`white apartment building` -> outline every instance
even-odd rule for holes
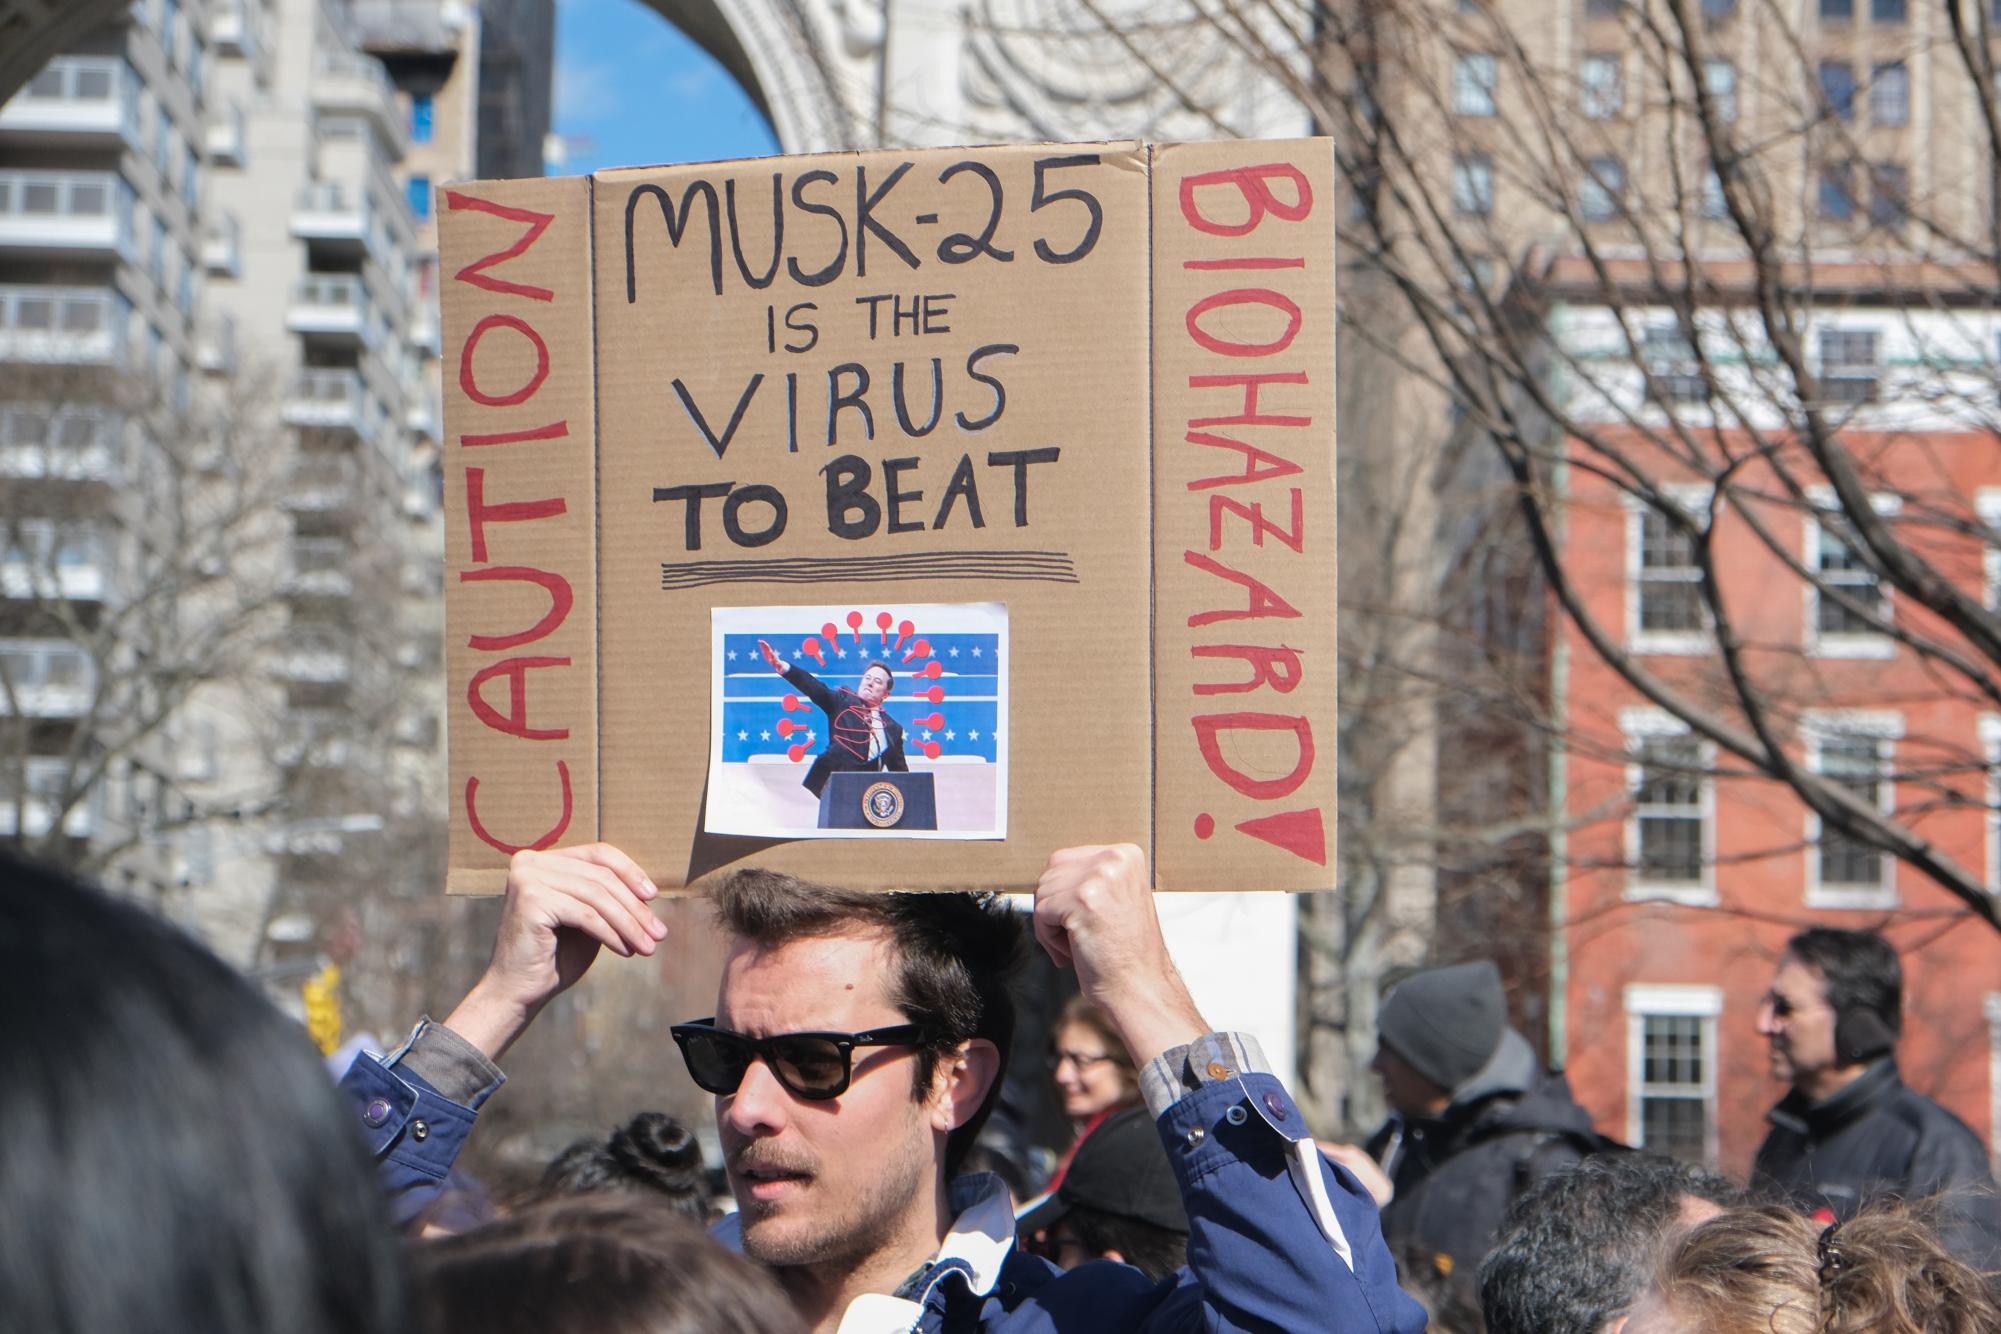
[[[360,937],[390,937],[374,901],[429,901],[439,885],[441,569],[435,183],[475,174],[481,7],[465,0],[138,0],[55,60],[0,112],[0,684],[0,773],[0,841],[17,840],[151,899],[235,960],[283,983]],[[153,656],[110,631],[152,596],[168,603],[182,642],[226,624],[239,630],[184,693],[149,677]],[[164,721],[143,740],[93,741],[110,702],[146,698]],[[209,456],[190,467],[190,436],[214,433]],[[163,567],[186,586],[162,597]]]

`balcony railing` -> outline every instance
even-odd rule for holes
[[[116,417],[74,410],[56,410],[37,402],[0,403],[0,477],[76,481],[115,481],[121,423]]]
[[[254,60],[259,57],[263,44],[261,5],[254,0],[209,0],[209,39],[218,54],[241,56]]]
[[[348,511],[356,504],[360,487],[360,468],[355,458],[346,456],[306,454],[299,456],[291,471],[284,503],[286,508],[296,512],[336,514]]]
[[[379,433],[383,411],[371,394],[358,371],[347,369],[310,368],[300,372],[294,381],[283,410],[284,421],[294,426],[348,431],[372,443]]]
[[[59,720],[80,718],[89,710],[95,687],[95,674],[87,654],[72,645],[19,640],[0,643],[0,711],[0,715]]]
[[[378,225],[365,195],[339,182],[322,181],[309,184],[300,191],[292,221],[292,234],[301,239],[339,245],[354,250],[377,246]]]
[[[131,308],[123,295],[110,288],[0,285],[0,361],[123,366],[127,355],[126,332]]]
[[[224,211],[207,225],[202,238],[201,251],[202,263],[209,273],[234,277],[240,276],[241,262],[240,225],[234,212]]]
[[[115,172],[51,172],[0,170],[0,248],[76,252],[133,258],[132,211],[133,198],[130,186]]]
[[[334,335],[373,345],[375,320],[364,284],[357,275],[313,275],[301,280],[294,287],[287,315],[287,327],[294,332],[311,335]]]
[[[365,116],[373,120],[384,141],[399,159],[408,149],[407,131],[398,108],[394,86],[381,62],[370,56],[334,50],[321,51],[312,79],[311,92],[316,110]]]
[[[202,329],[197,342],[197,362],[203,370],[218,373],[234,373],[238,364],[235,318],[226,312],[216,312]]]
[[[204,144],[213,164],[240,167],[247,164],[247,145],[244,113],[239,103],[231,102],[213,113],[204,130]]]
[[[347,597],[353,593],[353,581],[349,566],[353,550],[345,539],[337,537],[294,537],[291,546],[291,569],[287,582],[287,590],[296,596],[325,597]]]
[[[136,146],[140,143],[138,80],[123,60],[114,57],[59,56],[51,60],[33,80],[0,109],[0,133],[25,135],[71,143],[86,139],[117,140]]]
[[[0,786],[0,837],[43,837],[55,823],[55,814],[68,795],[69,769],[66,761],[55,756],[30,757],[24,765],[23,786],[17,790],[9,784]],[[74,801],[62,819],[63,832],[73,838],[88,838],[95,830],[95,805],[87,793]]]

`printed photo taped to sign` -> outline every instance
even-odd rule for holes
[[[894,605],[866,599],[843,604],[715,609],[712,614],[712,729],[705,830],[766,837],[1000,839],[1006,836],[1009,646],[1007,608],[999,603]]]
[[[1149,224],[1145,149],[1132,143],[840,155],[601,173],[592,183],[598,401],[603,836],[659,867],[696,862],[688,843],[716,812],[677,823],[661,819],[661,791],[703,791],[713,717],[711,609],[843,599],[839,611],[1003,599],[1013,643],[1008,682],[1021,728],[1008,730],[1007,824],[1036,838],[897,846],[895,866],[927,884],[1031,884],[1051,847],[1150,830],[1149,570]],[[885,844],[866,840],[761,851],[760,860],[845,882],[881,879]]]

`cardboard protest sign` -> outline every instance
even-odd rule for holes
[[[919,150],[608,171],[586,179],[467,183],[442,192],[452,891],[497,891],[513,851],[602,838],[631,852],[661,886],[679,885],[745,858],[836,883],[885,888],[1028,888],[1056,846],[1123,839],[1144,844],[1164,889],[1305,889],[1331,886],[1335,789],[1334,206],[1332,145],[1308,140],[1160,146],[1133,143]]]

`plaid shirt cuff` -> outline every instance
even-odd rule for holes
[[[1172,1048],[1153,1059],[1140,1072],[1140,1089],[1151,1114],[1157,1118],[1187,1095],[1209,1084],[1234,1079],[1247,1073],[1273,1073],[1255,1036],[1240,1033],[1210,1033],[1185,1046]]]

